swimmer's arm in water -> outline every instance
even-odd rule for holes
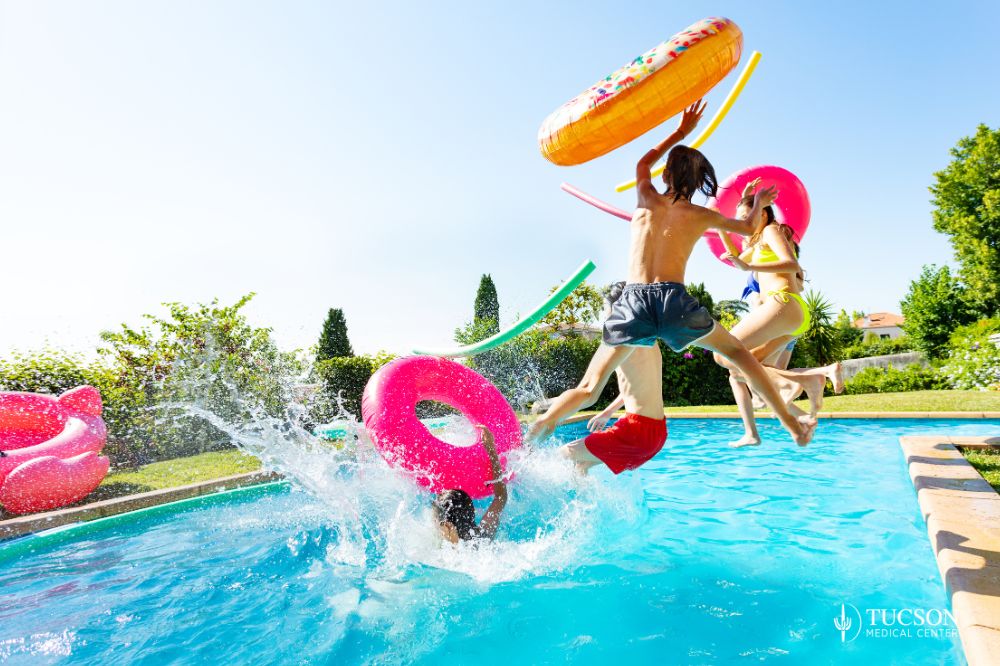
[[[603,430],[610,419],[614,414],[624,406],[624,396],[620,394],[606,409],[588,421],[587,427],[590,432],[597,432]]]
[[[679,143],[695,129],[707,105],[701,100],[699,100],[684,110],[677,129],[673,133],[642,157],[636,165],[636,182],[638,197],[641,206],[645,196],[657,194],[651,179],[651,172],[655,165],[671,147]]]
[[[482,435],[482,441],[489,457],[491,468],[491,474],[493,478],[493,499],[483,516],[479,526],[479,533],[483,538],[494,539],[499,523],[501,514],[507,501],[508,496],[506,484],[503,480],[503,469],[495,448],[494,438],[487,427],[480,424],[478,427]]]

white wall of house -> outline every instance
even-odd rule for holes
[[[885,327],[868,327],[861,329],[866,337],[871,334],[883,339],[896,339],[902,336],[904,333],[901,327],[897,326],[887,326]]]

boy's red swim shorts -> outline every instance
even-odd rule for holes
[[[667,437],[666,419],[655,419],[635,414],[628,413],[607,430],[590,434],[584,441],[586,448],[599,459],[616,475],[623,471],[637,468],[652,458],[662,449]]]

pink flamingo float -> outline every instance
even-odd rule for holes
[[[65,506],[85,497],[101,483],[109,469],[109,458],[99,455],[106,442],[107,430],[101,417],[103,406],[99,391],[91,386],[80,386],[65,392],[58,397],[28,392],[0,392],[0,504],[7,513],[22,514]]]

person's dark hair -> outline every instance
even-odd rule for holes
[[[697,150],[683,145],[677,145],[669,152],[663,177],[668,189],[666,194],[673,194],[675,201],[682,198],[689,201],[697,191],[708,197],[716,197],[718,188],[717,178],[713,167],[706,157]]]
[[[765,222],[765,226],[772,224],[776,221],[775,213],[773,207],[769,205],[763,208],[763,211],[766,217]],[[754,205],[754,195],[749,195],[742,198],[739,204],[740,207],[744,207],[752,209]]]
[[[433,504],[437,519],[441,521],[447,521],[454,525],[461,539],[466,540],[473,538],[476,526],[475,517],[475,509],[470,495],[465,491],[458,489],[444,490],[438,495]]]
[[[607,286],[603,294],[606,302],[609,305],[613,305],[620,298],[626,283],[623,281],[617,281]]]

